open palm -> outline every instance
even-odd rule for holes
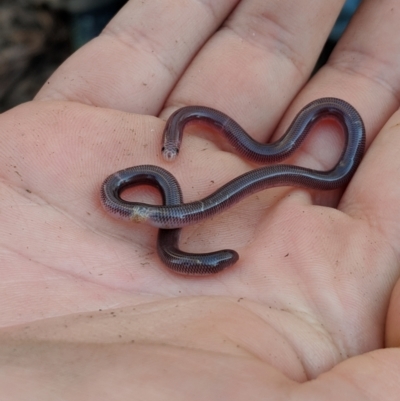
[[[400,41],[397,7],[367,0],[329,61],[306,85],[310,73],[342,2],[334,1],[307,10],[306,1],[195,2],[177,7],[171,3],[130,1],[100,36],[70,58],[50,79],[34,101],[0,115],[2,175],[0,191],[1,287],[1,385],[11,401],[26,393],[47,396],[45,383],[55,383],[67,399],[143,399],[257,399],[291,397],[298,399],[395,399],[399,391],[400,353],[382,347],[399,345],[400,286],[395,286],[399,274],[400,230],[400,189],[395,180],[400,168],[398,153],[400,118],[398,113]],[[202,278],[178,276],[162,266],[155,251],[157,230],[112,219],[100,206],[99,189],[104,178],[119,169],[142,164],[157,164],[171,171],[181,184],[186,202],[202,198],[233,178],[255,167],[235,155],[201,126],[188,128],[179,161],[166,165],[159,153],[164,120],[175,108],[193,103],[215,107],[234,117],[255,139],[265,142],[281,135],[299,109],[313,99],[326,96],[340,97],[357,107],[366,125],[369,149],[346,192],[325,194],[290,188],[280,188],[257,193],[219,216],[182,231],[181,248],[192,252],[232,248],[240,253],[239,263],[219,274]],[[341,151],[341,138],[332,122],[323,122],[289,162],[323,170],[334,164]],[[142,187],[126,194],[147,202],[161,202],[157,190]],[[391,29],[372,29],[382,15]],[[64,388],[71,374],[79,374],[79,382]]]

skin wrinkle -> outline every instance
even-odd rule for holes
[[[10,184],[6,187],[18,196],[20,196],[34,203],[30,206],[35,207],[49,207],[60,214],[76,227],[83,230],[96,234],[103,238],[113,237],[128,243],[131,243],[131,239],[129,239],[123,235],[117,236],[114,234],[88,226],[84,219],[77,219],[73,217],[67,212],[53,204],[53,205],[37,194],[35,196],[44,202],[42,204],[35,202],[26,195],[27,194],[25,190],[18,191]],[[37,259],[32,256],[30,250],[28,253],[24,252],[17,252],[15,248],[10,246],[3,242],[2,244],[2,248],[7,250],[12,253],[30,260],[30,261],[51,270],[52,266],[42,260],[44,259]],[[88,277],[80,275],[73,271],[69,271],[61,264],[57,270],[69,276],[77,279],[84,280],[89,283],[93,283]],[[153,244],[149,245],[146,245],[147,239],[142,242],[144,243],[136,242],[136,245],[141,247],[140,254],[146,255],[150,255],[154,254]],[[117,253],[113,253],[117,260],[119,260],[121,268],[126,265],[127,266],[131,263],[121,259]],[[20,201],[15,202],[16,207],[19,207]],[[80,258],[81,263],[85,266],[84,259]],[[113,284],[107,287],[113,289]],[[24,213],[20,212],[21,216],[24,216]],[[27,208],[25,204],[23,208]],[[13,196],[11,193],[9,196]]]
[[[47,91],[45,96],[40,97],[39,100],[45,102],[57,100],[62,101],[69,101],[73,102],[82,103],[89,106],[100,107],[92,100],[90,91],[87,95],[86,90],[77,93],[70,93],[67,86],[63,91],[59,90],[57,86],[53,87]],[[47,80],[46,84],[51,84],[51,77]],[[84,77],[80,77],[81,80]]]
[[[332,356],[332,360],[325,364],[332,366],[336,363],[345,359],[348,354],[344,347],[339,347],[339,344],[335,341],[334,337],[330,335],[324,327],[313,319],[304,319],[304,317],[312,317],[309,313],[285,307],[286,308],[277,308],[271,305],[270,304],[270,309],[276,312],[280,312],[295,319],[301,327],[303,327],[308,331],[312,330],[314,336],[320,338],[321,334],[325,340],[324,343],[324,348],[328,348],[332,351],[328,353]],[[286,342],[288,347],[290,347],[296,355],[300,355],[302,352],[300,345],[293,341],[290,333],[283,329],[284,325],[280,325],[276,321],[275,325],[271,325],[265,317],[258,313],[256,309],[247,308],[245,304],[240,303],[240,307],[241,307],[254,316],[260,318],[263,323],[268,325],[271,329],[282,337]],[[308,365],[306,358],[300,358],[297,362],[301,364],[303,372],[307,381],[315,378],[315,372],[311,371],[316,369],[316,366]],[[247,348],[245,350],[259,360],[263,360],[261,356],[256,356],[252,351]],[[320,347],[317,354],[321,353]],[[333,344],[333,348],[329,346]],[[237,301],[231,301],[234,302],[237,304]]]
[[[108,236],[112,234],[106,234],[94,228],[91,221],[90,224],[86,223],[84,219],[80,218],[75,218],[64,209],[53,204],[44,198],[42,194],[37,193],[33,194],[36,199],[33,200],[32,193],[27,193],[24,187],[14,185],[10,182],[6,182],[7,188],[14,194],[20,196],[28,201],[32,203],[28,207],[49,207],[55,211],[61,214],[78,227],[103,236]],[[16,202],[14,203],[16,207],[20,207],[21,201]],[[99,205],[97,209],[99,211],[101,211],[101,206]],[[28,204],[24,204],[23,207],[26,208]],[[125,239],[122,235],[120,238]],[[21,216],[25,215],[22,212]],[[13,196],[11,193],[9,196]]]
[[[191,2],[198,3],[199,3],[204,6],[205,10],[209,13],[214,20],[218,20],[218,14],[213,6],[216,4],[215,0],[191,0]],[[232,1],[233,4],[237,3],[239,1],[237,0],[236,1]]]
[[[199,298],[188,300],[189,303],[200,305],[200,309],[198,315],[201,330],[203,330],[205,322],[209,317],[214,321],[217,321],[223,324],[214,326],[214,328],[226,346],[224,339],[229,339],[235,351],[237,345],[238,357],[254,359],[266,362],[271,354],[267,353],[256,355],[256,349],[252,343],[247,341],[248,337],[235,336],[236,332],[231,330],[231,326],[228,319],[219,319],[218,314],[219,306],[216,311],[207,299]],[[34,336],[37,332],[42,340],[51,336],[59,341],[63,341],[67,338],[73,338],[77,336],[77,330],[81,327],[91,321],[86,319],[94,313],[88,312],[84,314],[75,314],[78,325],[74,327],[74,315],[68,316],[64,322],[57,317],[54,321],[53,328],[56,330],[52,332],[46,331],[40,332],[40,326],[36,327],[32,326],[29,331],[20,333],[23,335]],[[184,341],[181,348],[203,350],[206,352],[230,355],[227,349],[220,349],[219,346],[208,349],[207,343],[192,343],[190,339],[190,328],[186,331],[186,325],[181,328],[177,327],[178,331],[174,332],[170,335],[160,337],[156,336],[157,330],[151,335],[150,341],[155,344],[162,344],[175,347],[178,338],[184,339],[188,339],[188,342]],[[249,312],[250,324],[253,324],[262,329],[266,324],[273,333],[280,334],[278,330],[259,314],[252,311],[252,309],[238,304],[237,300],[226,299],[223,301],[232,311],[238,308],[245,312]],[[138,313],[143,314],[144,318],[153,314],[168,313],[168,311],[176,311],[176,307],[180,308],[179,304],[174,305],[175,301],[172,297],[165,306],[161,305],[158,300],[152,301],[145,306],[141,313],[139,311],[140,306],[133,308],[134,310],[138,307]],[[130,318],[126,315],[131,307],[124,308],[113,311],[105,311],[103,315],[103,319],[109,320],[117,317],[123,320]],[[108,325],[101,324],[102,328],[98,326],[96,331],[101,335],[103,328]],[[113,342],[112,335],[103,340],[105,343]],[[66,323],[72,332],[64,332],[63,327]],[[137,343],[143,343],[144,339],[140,338]],[[83,337],[81,340],[86,343],[87,338]],[[183,314],[188,306],[183,306]],[[133,318],[128,320],[135,321],[134,315]],[[284,339],[285,343],[287,339],[285,335]],[[292,349],[293,356],[296,353]],[[279,337],[273,335],[274,339]],[[173,315],[171,319],[176,319]],[[131,335],[135,336],[134,331]],[[118,342],[122,341],[117,339]]]
[[[7,251],[11,254],[19,256],[28,259],[32,263],[46,268],[50,270],[54,270],[54,266],[47,264],[32,257],[24,254],[9,246],[3,243],[1,245],[1,249]],[[97,284],[90,281],[85,277],[78,275],[71,271],[63,270],[60,269],[64,276],[71,278],[82,280],[92,284]],[[48,282],[48,276],[44,279],[37,280],[37,282]],[[32,279],[29,279],[29,282],[32,283]],[[17,283],[14,280],[13,283]],[[58,279],[52,279],[55,280],[60,280]],[[109,288],[114,288],[110,286]]]
[[[335,55],[329,59],[326,67],[336,70],[340,73],[342,73],[353,76],[361,76],[385,89],[387,91],[393,95],[396,100],[397,104],[400,104],[400,81],[397,80],[397,85],[393,85],[393,79],[389,80],[385,78],[386,74],[380,74],[379,72],[389,71],[398,67],[376,57],[374,57],[366,52],[356,51],[358,50],[352,50],[340,50],[340,54],[335,57]],[[354,61],[358,59],[358,63]],[[369,64],[371,68],[367,68]],[[375,68],[372,67],[375,63]]]
[[[280,55],[289,60],[301,77],[304,77],[308,72],[307,62],[301,62],[302,56],[300,52],[296,51],[296,47],[289,45],[293,39],[292,34],[281,24],[279,24],[278,19],[274,20],[270,14],[265,12],[260,14],[253,14],[248,16],[249,22],[243,25],[238,25],[236,21],[228,20],[224,27],[228,28],[241,39],[254,46],[262,50],[269,50],[274,54]]]
[[[133,50],[143,52],[149,55],[157,61],[169,74],[172,79],[177,79],[179,76],[178,72],[172,67],[173,63],[169,63],[160,56],[160,53],[157,48],[161,48],[163,46],[153,46],[157,42],[152,42],[148,40],[149,38],[142,34],[143,31],[137,29],[132,32],[126,33],[125,31],[123,34],[115,31],[110,27],[107,27],[103,30],[102,35],[110,37],[112,39],[116,39],[120,43],[126,47],[129,51]],[[132,39],[138,37],[143,37],[146,41],[138,41]],[[133,33],[138,34],[132,36]],[[150,46],[146,46],[147,43]],[[127,40],[127,38],[131,40]]]
[[[399,261],[398,265],[400,266],[400,256],[392,244],[387,240],[386,239],[386,233],[384,229],[384,224],[383,217],[380,217],[380,220],[378,220],[376,214],[375,216],[368,214],[364,214],[361,216],[357,216],[357,220],[358,219],[364,220],[365,224],[366,224],[371,228],[372,228],[380,233],[383,238],[385,238],[385,242],[388,247],[391,251],[392,255],[392,257],[398,260]],[[388,249],[386,249],[386,252],[388,252]]]
[[[326,366],[333,366],[339,361],[345,360],[342,353],[341,353],[337,344],[333,340],[332,336],[329,336],[327,332],[318,331],[316,327],[312,326],[314,332],[318,338],[321,343],[321,333],[326,341],[324,349],[325,359],[328,355],[326,349],[328,348],[330,351],[331,357],[329,361],[324,361]],[[303,372],[306,377],[306,381],[313,380],[316,376],[315,372],[317,369],[317,365],[311,363],[319,360],[309,361],[306,356],[297,361],[302,365]],[[303,351],[300,344],[295,343],[291,337],[284,332],[280,335],[287,339],[287,343],[291,346],[296,355],[300,355]],[[308,329],[306,321],[301,321]],[[318,354],[322,353],[320,348]]]
[[[148,29],[146,26],[142,26],[143,29],[138,29],[131,26],[129,30],[125,29],[121,31],[116,30],[113,24],[109,24],[103,29],[102,34],[116,39],[122,44],[126,46],[130,49],[143,51],[158,61],[158,64],[162,66],[168,72],[173,81],[179,78],[185,69],[184,67],[179,70],[174,69],[173,67],[175,59],[172,55],[169,61],[160,55],[165,54],[165,44],[155,40],[151,40],[153,35],[147,35]],[[211,16],[212,20],[217,20],[217,15],[207,1],[206,6],[202,8]],[[177,36],[175,42],[176,45],[179,41],[185,41],[185,39]],[[195,1],[195,3],[205,5],[203,1]],[[186,65],[192,60],[189,58]],[[199,39],[199,43],[204,41]]]

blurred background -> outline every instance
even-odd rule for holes
[[[0,113],[21,103],[31,100],[52,73],[69,55],[88,41],[97,36],[108,22],[128,0],[0,0]],[[347,0],[347,1],[326,44],[317,66],[321,66],[327,59],[332,49],[346,27],[348,22],[361,0]]]

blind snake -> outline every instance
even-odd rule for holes
[[[171,115],[164,129],[162,154],[165,159],[170,161],[175,159],[179,151],[184,128],[191,121],[203,121],[215,127],[233,146],[239,155],[257,163],[278,162],[286,158],[296,150],[316,123],[325,118],[333,118],[339,122],[345,134],[345,145],[338,162],[333,168],[327,171],[320,171],[293,165],[276,164],[258,168],[243,174],[227,183],[210,195],[200,200],[184,204],[179,185],[174,177],[164,169],[154,166],[137,166],[118,171],[106,178],[101,187],[101,201],[105,210],[116,218],[139,223],[146,223],[160,228],[157,247],[160,258],[169,268],[179,273],[200,275],[218,272],[238,261],[238,254],[230,249],[206,254],[190,254],[179,250],[178,244],[181,227],[193,224],[222,212],[242,199],[261,190],[278,186],[293,186],[321,190],[331,190],[345,186],[351,179],[363,156],[365,145],[365,131],[363,122],[358,112],[348,103],[338,98],[321,98],[311,102],[298,113],[284,135],[276,142],[264,144],[255,141],[232,119],[223,113],[213,109],[201,106],[190,106],[181,108]],[[120,195],[128,186],[147,184],[157,187],[163,195],[163,205],[153,205],[123,200]]]

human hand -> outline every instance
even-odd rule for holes
[[[399,345],[400,285],[395,286],[398,277],[400,192],[393,178],[400,167],[398,129],[399,60],[398,7],[395,1],[378,2],[366,1],[328,63],[307,83],[311,70],[343,2],[336,1],[315,3],[300,1],[241,2],[226,21],[236,2],[225,1],[187,4],[130,1],[102,34],[65,62],[33,101],[0,115],[2,131],[1,248],[2,315],[0,387],[7,399],[21,399],[25,393],[40,399],[62,393],[65,399],[237,399],[289,398],[298,399],[395,399],[399,393],[400,355],[397,349],[380,349]],[[162,266],[155,253],[156,230],[111,219],[100,207],[99,188],[103,178],[121,168],[147,163],[167,167],[180,181],[186,201],[201,198],[253,166],[208,139],[194,126],[187,132],[179,161],[166,165],[159,156],[163,121],[176,107],[199,103],[225,111],[243,125],[257,140],[268,141],[283,116],[275,135],[280,135],[303,104],[323,96],[341,97],[356,107],[364,119],[370,147],[358,171],[345,193],[327,196],[291,188],[268,190],[253,196],[218,217],[183,231],[182,247],[190,251],[209,251],[228,246],[241,254],[238,264],[216,276],[191,279],[175,275]],[[335,163],[342,146],[334,126],[327,122],[319,126],[319,136],[313,135],[289,162],[323,170]],[[143,188],[134,192],[147,202],[160,200],[155,191]],[[313,201],[320,204],[337,205],[337,209],[311,205]]]

